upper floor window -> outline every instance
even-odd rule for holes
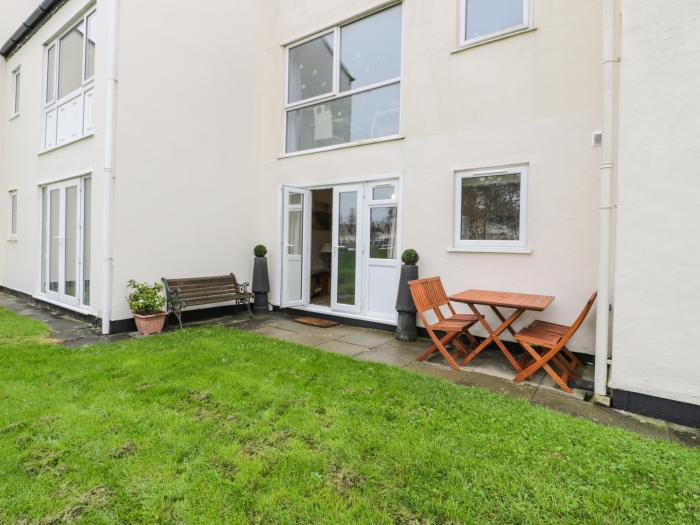
[[[20,112],[20,87],[21,77],[20,68],[16,68],[12,74],[10,96],[11,96],[10,105],[10,118],[17,116]]]
[[[45,73],[44,78],[45,104],[44,121],[45,125],[44,142],[45,149],[50,149],[78,139],[93,132],[93,122],[92,118],[95,64],[95,10],[85,14],[67,31],[45,46]]]
[[[456,173],[455,204],[455,248],[490,250],[526,250],[526,220],[527,166],[516,166],[507,168],[462,171]]]
[[[468,45],[476,42],[512,32],[525,29],[530,26],[530,7],[531,0],[461,0],[462,4],[460,45]]]
[[[286,153],[292,153],[399,134],[399,119],[401,67],[402,7],[398,4],[348,24],[336,27],[287,47],[286,114]]]

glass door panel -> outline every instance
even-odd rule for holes
[[[60,189],[55,189],[49,191],[49,254],[48,269],[49,273],[48,280],[48,291],[58,293],[60,280],[59,271],[59,256],[61,239],[60,232]]]
[[[309,224],[308,215],[310,211],[310,192],[307,190],[284,187],[284,213],[283,252],[283,279],[282,300],[283,306],[295,306],[302,305],[308,302],[306,290],[308,290],[308,232]]]
[[[70,297],[77,298],[77,294],[78,254],[78,239],[79,235],[78,228],[78,186],[70,186],[65,189],[65,208],[64,261],[64,294]]]
[[[362,228],[361,223],[362,214],[358,213],[362,202],[362,186],[342,186],[334,188],[333,223],[333,267],[332,308],[347,311],[359,311],[361,304],[360,296],[362,244],[361,237]]]

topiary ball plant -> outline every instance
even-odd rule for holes
[[[413,249],[406,249],[403,253],[401,257],[402,262],[407,265],[415,265],[419,260],[419,256],[417,252]]]
[[[267,248],[263,245],[258,245],[254,247],[254,253],[256,257],[264,257],[267,253]]]

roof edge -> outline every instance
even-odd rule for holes
[[[7,58],[13,53],[31,37],[67,0],[43,0],[40,4],[0,48],[0,55]]]

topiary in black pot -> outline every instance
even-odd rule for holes
[[[254,247],[254,255],[255,253],[252,289],[255,296],[254,301],[254,310],[260,312],[268,311],[269,307],[268,298],[268,294],[270,290],[268,269],[266,256],[267,252],[267,248],[263,245],[258,245]]]
[[[416,308],[407,282],[418,279],[418,268],[417,263],[419,259],[418,253],[412,249],[408,249],[403,252],[401,259],[404,264],[402,264],[396,304],[396,309],[398,314],[397,319],[396,339],[403,341],[413,341],[417,339],[416,315]]]

